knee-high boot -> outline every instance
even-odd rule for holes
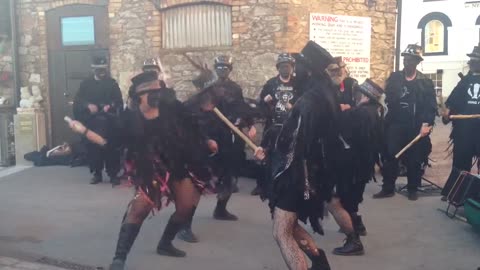
[[[190,243],[194,243],[198,242],[198,239],[192,230],[192,224],[194,215],[197,207],[195,205],[192,210],[192,213],[188,221],[185,225],[184,228],[177,233],[177,237],[180,239]]]
[[[120,231],[116,249],[112,264],[110,266],[109,270],[123,270],[125,264],[126,258],[140,230],[141,224],[126,223],[122,225]]]
[[[184,223],[175,221],[174,219],[174,215],[172,215],[169,220],[161,239],[157,247],[157,253],[161,255],[176,257],[186,257],[186,252],[185,252],[174,247],[172,243],[173,240],[178,231],[184,226]]]

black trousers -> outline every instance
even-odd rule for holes
[[[359,205],[363,200],[363,195],[368,179],[359,179],[356,173],[356,168],[354,168],[354,156],[351,149],[343,149],[338,152],[337,162],[335,162],[335,192],[345,210],[350,213],[357,213],[359,210]]]
[[[384,160],[385,158],[384,165],[382,169],[383,183],[383,191],[392,192],[395,190],[395,183],[399,173],[399,160],[395,158],[395,155],[404,147],[419,134],[420,128],[407,127],[403,125],[390,124],[386,129],[386,146]],[[417,190],[421,183],[421,179],[423,174],[421,166],[428,156],[430,143],[429,136],[423,138],[403,154],[400,158],[407,168],[407,178],[408,182],[407,189],[411,192]]]
[[[454,135],[453,142],[453,160],[452,169],[449,177],[442,191],[442,196],[447,196],[454,184],[456,179],[457,179],[458,171],[470,171],[472,167],[473,158],[480,155],[480,143],[479,139],[480,133],[475,133],[465,132],[458,134]]]
[[[98,173],[102,172],[104,168],[110,177],[114,177],[118,175],[121,166],[120,161],[121,152],[116,143],[112,142],[109,135],[113,127],[111,117],[105,114],[96,114],[86,121],[86,127],[108,140],[109,142],[106,146],[102,146],[86,141],[87,157],[90,170],[93,173]]]
[[[119,150],[109,147],[104,147],[91,143],[87,142],[87,154],[89,165],[90,171],[95,174],[101,173],[105,169],[107,173],[111,177],[116,177],[120,170],[120,156],[121,152]]]

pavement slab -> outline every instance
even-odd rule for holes
[[[0,270],[67,270],[65,269],[47,265],[43,264],[34,263],[8,257],[1,257],[0,255]]]

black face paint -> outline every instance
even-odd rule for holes
[[[99,79],[103,79],[107,77],[108,72],[106,68],[96,68],[94,71],[95,76]]]
[[[219,65],[215,67],[215,70],[219,78],[224,79],[228,78],[229,75],[231,70],[229,69],[231,68],[225,65]]]
[[[474,73],[480,73],[480,60],[471,60],[467,63],[469,64],[470,71]]]
[[[289,63],[282,63],[278,65],[278,70],[281,77],[285,79],[289,78],[289,77],[292,73],[293,69],[292,65]]]
[[[417,66],[420,62],[420,60],[414,56],[406,55],[403,60],[404,66],[404,68],[408,70],[412,70],[416,69]]]

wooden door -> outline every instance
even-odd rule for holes
[[[108,13],[105,6],[87,5],[70,5],[54,9],[47,12],[48,59],[49,63],[50,106],[52,135],[51,141],[52,145],[58,145],[64,142],[71,142],[75,139],[74,135],[63,120],[64,116],[68,116],[72,117],[73,99],[79,88],[80,83],[92,75],[91,62],[93,56],[108,56]]]

